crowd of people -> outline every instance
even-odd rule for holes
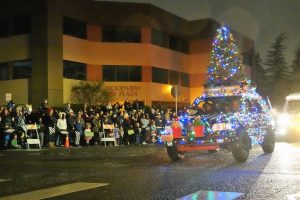
[[[118,102],[113,104],[109,102],[104,105],[90,106],[86,103],[78,110],[73,109],[70,103],[63,108],[59,109],[54,109],[49,106],[46,98],[36,110],[30,110],[26,107],[16,106],[12,99],[6,106],[0,106],[0,148],[27,148],[27,138],[39,138],[41,146],[49,148],[64,146],[67,139],[69,145],[76,147],[92,145],[103,145],[102,138],[110,137],[115,139],[115,143],[112,142],[108,145],[134,145],[155,143],[161,132],[167,123],[176,117],[176,113],[169,108],[163,109],[159,107],[148,107],[138,100],[130,102],[126,99],[122,105]],[[31,131],[26,128],[30,124],[35,124],[38,131]]]

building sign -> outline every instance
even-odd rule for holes
[[[125,86],[114,85],[110,86],[106,86],[106,90],[107,89],[111,92],[113,96],[120,98],[136,98],[140,96],[141,88],[141,86]]]

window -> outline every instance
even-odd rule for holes
[[[10,78],[9,67],[9,63],[0,63],[0,80],[9,80]]]
[[[169,38],[169,47],[170,49],[184,53],[186,53],[186,55],[189,51],[189,45],[187,40],[181,39],[175,36],[172,36],[172,34]]]
[[[63,60],[63,76],[64,78],[80,80],[86,80],[86,65],[85,63],[81,63],[70,61]]]
[[[190,85],[190,75],[187,73],[181,73],[181,86],[185,87],[189,87]]]
[[[31,60],[19,60],[21,61],[16,61],[12,63],[12,72],[13,79],[22,79],[31,78],[32,76],[32,64]]]
[[[168,70],[154,67],[152,67],[152,82],[167,84],[168,84]]]
[[[86,28],[86,23],[83,22],[75,19],[67,18],[69,17],[64,17],[63,20],[63,32],[66,36],[67,35],[83,39],[86,39],[87,35]]]
[[[111,82],[115,81],[115,66],[103,66],[102,70],[103,78],[102,77],[103,81],[105,81]]]
[[[152,34],[151,43],[162,47],[168,48],[169,46],[168,42],[169,38],[168,40],[168,35],[160,31],[159,31],[152,29]]]
[[[103,66],[103,79],[104,81],[119,82],[128,82],[126,81],[133,82],[138,82],[142,81],[142,73],[141,66],[124,66],[116,65],[118,66],[110,65],[107,65]]]
[[[179,83],[179,72],[175,71],[169,70],[169,84],[174,85],[180,84]]]
[[[105,42],[123,42],[140,43],[141,41],[141,33],[140,28],[129,27],[125,27],[107,26],[103,26],[102,31],[102,41]]]
[[[12,35],[27,34],[29,34],[31,31],[31,23],[30,16],[28,15],[22,15],[24,16],[20,16],[13,18],[12,23]]]
[[[0,38],[3,37],[8,37],[9,35],[9,20],[1,20],[0,23]]]

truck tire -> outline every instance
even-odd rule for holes
[[[250,150],[250,140],[247,134],[247,133],[244,132],[240,134],[239,138],[234,144],[232,150],[232,154],[235,160],[240,162],[244,162],[248,159]]]
[[[218,152],[218,150],[208,150],[209,155],[210,154],[213,154]]]
[[[274,151],[275,145],[275,134],[273,130],[269,131],[267,135],[265,137],[263,142],[261,146],[262,146],[263,151],[266,153],[272,153]]]
[[[167,152],[169,157],[172,161],[176,161],[184,158],[184,154],[185,156],[184,152],[179,152],[176,147],[173,146],[171,147],[168,146],[167,148]]]

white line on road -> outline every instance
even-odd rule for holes
[[[49,198],[63,195],[75,192],[91,189],[108,185],[108,183],[90,183],[76,182],[78,183],[74,183],[55,187],[44,189],[34,191],[15,195],[0,198],[0,200],[21,200],[19,199],[26,200],[37,200]]]
[[[3,182],[10,181],[10,179],[1,179],[0,177],[0,182]]]
[[[199,191],[194,193],[193,193],[178,199],[179,200],[232,200],[237,198],[245,194],[241,193],[233,192],[229,192],[211,191]]]

